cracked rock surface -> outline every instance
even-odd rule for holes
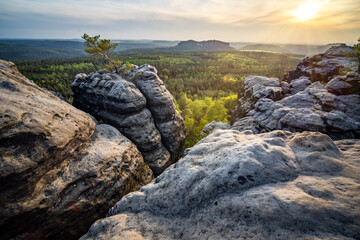
[[[170,165],[178,160],[186,137],[186,129],[182,118],[176,109],[172,95],[169,93],[161,79],[158,77],[156,68],[147,64],[139,67],[133,64],[134,69],[121,72],[121,74],[97,72],[88,75],[84,74],[78,74],[72,85],[72,89],[74,93],[74,98],[73,105],[108,123],[115,127],[135,144],[141,152],[145,160],[153,171],[156,176],[162,172]]]
[[[115,128],[105,124],[96,125],[89,115],[75,108],[46,90],[37,86],[19,73],[13,63],[0,60],[0,205],[0,235],[2,239],[73,239],[82,235],[95,220],[104,216],[110,207],[126,194],[137,189],[150,182],[153,176],[152,171],[145,163],[140,153],[134,145]]]
[[[217,130],[203,139],[188,152],[186,156],[170,167],[161,175],[138,191],[127,195],[112,208],[106,218],[97,221],[81,239],[214,239],[360,239],[360,179],[358,174],[360,166],[360,140],[348,140],[334,141],[325,134],[311,132],[293,133],[286,131],[275,131],[255,135],[250,131],[241,132],[234,130]]]
[[[347,56],[355,51],[350,47],[341,45],[329,49],[324,54],[316,55],[310,58],[306,58],[292,71],[285,75],[284,80],[280,85],[279,80],[257,76],[251,76],[246,78],[239,92],[238,104],[232,114],[232,122],[233,128],[241,131],[251,129],[255,133],[277,130],[288,130],[293,132],[310,131],[326,133],[334,139],[360,138],[360,75],[356,71],[358,62],[356,58]],[[273,88],[280,89],[278,94],[274,94]]]

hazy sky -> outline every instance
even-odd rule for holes
[[[312,0],[308,1],[294,0],[104,0],[100,1],[96,0],[0,0],[0,38],[79,38],[85,32],[91,35],[100,34],[102,38],[121,39],[149,39],[182,40],[192,39],[197,40],[217,39],[227,41],[277,42],[304,43],[355,42],[360,36],[360,0]],[[302,20],[306,13],[312,13],[310,19]],[[300,7],[307,1],[307,5]]]

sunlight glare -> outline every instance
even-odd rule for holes
[[[317,12],[319,11],[321,3],[317,1],[307,1],[299,6],[298,8],[293,11],[293,15],[302,21],[308,20],[314,17]]]

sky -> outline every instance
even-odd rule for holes
[[[65,39],[80,38],[84,32],[90,35],[100,34],[102,38],[118,39],[201,40],[215,39],[230,42],[299,43],[355,43],[360,36],[360,0],[230,0],[86,0],[79,0],[75,1],[65,0],[0,0],[0,38],[58,38]]]

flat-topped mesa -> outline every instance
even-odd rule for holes
[[[101,71],[87,75],[85,74],[78,74],[72,85],[72,90],[74,94],[74,98],[73,105],[110,124],[115,127],[135,144],[141,152],[145,160],[153,171],[156,176],[162,173],[168,166],[177,161],[181,152],[186,136],[186,131],[183,120],[176,109],[173,97],[168,91],[160,78],[158,77],[156,68],[146,64],[139,67],[133,64],[133,70],[121,71],[121,74],[111,73],[105,73]]]
[[[251,130],[255,133],[265,132],[275,130],[288,130],[293,132],[312,131],[325,133],[334,139],[360,138],[360,75],[356,72],[359,63],[355,57],[350,57],[354,54],[354,49],[345,45],[340,45],[329,49],[323,54],[316,55],[310,58],[306,58],[293,70],[284,76],[284,81],[280,82],[278,78],[269,78],[261,76],[248,76],[239,90],[237,105],[232,113],[232,129],[241,130]]]

